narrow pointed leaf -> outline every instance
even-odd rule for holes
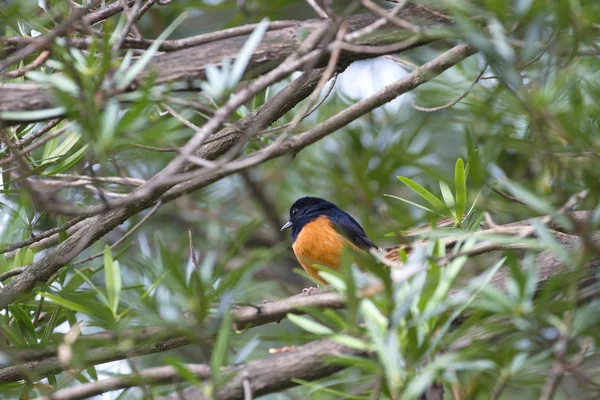
[[[466,207],[466,199],[467,195],[466,188],[466,174],[462,158],[459,158],[456,163],[455,168],[455,181],[456,203],[456,213],[457,221],[462,221],[462,218],[464,215]]]
[[[398,179],[405,184],[433,206],[435,208],[438,210],[444,210],[445,208],[444,203],[440,200],[434,195],[422,186],[414,181],[406,177],[399,176]]]

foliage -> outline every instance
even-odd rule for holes
[[[450,15],[456,24],[419,33],[444,39],[391,56],[355,62],[339,75],[328,97],[329,83],[321,88],[320,103],[310,98],[215,160],[201,159],[203,171],[225,170],[209,185],[163,202],[137,201],[100,212],[103,216],[127,208],[137,211],[119,221],[118,227],[84,238],[66,261],[55,260],[52,251],[75,234],[75,228],[60,229],[47,240],[38,235],[66,224],[79,216],[53,208],[65,204],[84,210],[120,201],[156,178],[195,136],[238,95],[283,61],[276,58],[254,70],[251,57],[265,41],[268,21],[315,18],[312,8],[303,1],[185,1],[153,6],[135,25],[143,37],[157,39],[144,50],[116,46],[128,24],[127,13],[119,13],[86,30],[81,25],[53,40],[47,61],[20,77],[3,76],[3,83],[48,85],[59,104],[51,109],[10,111],[1,107],[0,268],[4,288],[20,278],[20,269],[50,260],[64,266],[0,312],[1,345],[0,398],[33,398],[123,372],[134,376],[144,368],[172,365],[183,384],[142,384],[121,393],[125,399],[172,394],[180,385],[198,388],[212,396],[234,376],[223,370],[268,357],[269,350],[326,339],[369,354],[362,356],[339,354],[327,360],[348,368],[315,380],[294,379],[298,386],[267,398],[416,399],[437,384],[442,386],[447,399],[594,398],[598,395],[598,305],[596,284],[578,285],[590,276],[587,265],[598,260],[599,186],[600,22],[600,4],[593,1],[430,1]],[[237,309],[291,296],[310,284],[294,259],[289,238],[279,231],[294,200],[305,194],[328,198],[359,220],[371,239],[382,248],[412,242],[412,251],[399,250],[399,260],[385,267],[376,255],[346,253],[340,271],[325,269],[320,273],[345,299],[346,308],[302,307],[275,324],[231,330]],[[479,52],[415,89],[365,115],[315,143],[230,176],[227,166],[311,129],[352,106],[375,90],[448,50],[458,42],[470,44]],[[258,23],[239,44],[237,58],[206,66],[206,78],[161,83],[151,66],[166,41],[249,24]],[[29,38],[50,33],[70,12],[62,1],[9,1],[0,5],[0,33],[5,37]],[[217,126],[230,127],[272,100],[293,78],[286,75],[243,101]],[[48,360],[50,353],[56,368],[33,368],[14,380],[3,375],[12,365]],[[570,271],[541,281],[540,263],[549,257],[560,260]],[[494,230],[494,225],[547,215],[522,231]],[[13,72],[35,61],[39,50],[2,72]],[[585,223],[567,217],[571,210],[592,210]],[[199,377],[187,364],[208,364],[208,377]],[[35,133],[56,116],[64,117],[38,139]],[[174,337],[185,339],[186,348],[166,345]],[[0,52],[4,60],[16,51],[7,45]],[[317,104],[315,111],[298,122],[297,116]],[[83,226],[98,222],[83,214]],[[503,286],[493,285],[505,270]],[[334,9],[340,14],[346,9],[336,2]],[[450,104],[434,112],[424,108]],[[88,40],[84,49],[75,45],[82,39]],[[44,184],[41,194],[32,187]]]

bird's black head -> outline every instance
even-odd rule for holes
[[[289,213],[289,221],[280,229],[283,230],[292,227],[292,240],[294,241],[304,226],[315,219],[323,215],[327,215],[340,209],[334,204],[321,198],[313,197],[302,197],[295,202],[291,207]]]

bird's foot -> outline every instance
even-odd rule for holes
[[[310,295],[318,289],[315,287],[308,287],[303,289],[302,292],[303,293],[307,295]]]

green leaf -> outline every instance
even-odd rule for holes
[[[0,111],[0,120],[28,121],[37,120],[45,120],[54,118],[65,114],[66,110],[64,107],[55,107],[55,108],[39,110],[31,111]]]
[[[257,336],[255,336],[242,347],[238,352],[232,363],[234,365],[242,363],[248,358],[261,342],[261,339]]]
[[[539,220],[533,220],[532,225],[535,229],[541,241],[547,245],[549,249],[557,255],[561,261],[567,265],[571,262],[574,258],[557,239],[549,230],[545,225],[541,224]]]
[[[54,303],[62,306],[70,310],[90,315],[95,315],[95,312],[91,309],[83,305],[84,304],[74,302],[55,295],[51,293],[45,292],[38,293],[43,297],[50,301]]]
[[[324,270],[322,270],[318,272],[319,274],[327,283],[332,285],[337,291],[342,292],[346,292],[347,288],[346,286],[346,282],[341,278],[335,274]]]
[[[130,388],[126,388],[114,399],[117,400],[126,400],[129,396],[128,397]]]
[[[178,374],[183,380],[197,385],[201,383],[200,379],[184,364],[173,356],[168,356],[163,359],[166,363],[174,367]]]
[[[466,188],[466,178],[464,164],[462,158],[459,158],[455,165],[455,180],[456,202],[456,212],[457,222],[461,222],[465,212],[466,208],[466,199],[467,195]]]
[[[445,206],[443,202],[430,192],[422,186],[414,181],[406,177],[398,176],[398,179],[405,184],[434,207],[436,209],[440,211],[444,210]]]
[[[306,317],[293,314],[287,314],[287,318],[293,323],[297,325],[303,329],[316,335],[320,335],[322,336],[326,335],[330,335],[334,333],[330,328]]]
[[[45,160],[49,159],[51,154],[57,148],[60,143],[61,137],[60,138],[59,136],[52,139],[48,142],[46,144],[43,151],[41,161],[41,165],[45,164]]]
[[[388,324],[388,320],[381,312],[371,300],[367,299],[363,299],[360,304],[361,315],[362,314],[366,320],[373,322],[373,326],[377,328],[381,332],[386,331]]]
[[[263,18],[250,35],[244,44],[237,57],[229,76],[228,88],[232,89],[240,82],[250,60],[268,28],[269,22],[269,18]]]
[[[120,79],[117,79],[117,87],[119,90],[123,90],[129,86],[142,70],[144,70],[146,66],[155,55],[163,41],[172,34],[173,31],[187,18],[188,14],[184,12],[164,30],[147,50],[143,54],[134,65],[129,68]]]
[[[437,348],[438,343],[442,340],[454,321],[474,302],[495,275],[500,268],[504,265],[506,258],[503,258],[491,268],[479,277],[472,279],[469,285],[470,296],[456,308],[452,314],[440,329],[438,329],[430,343],[426,352],[422,357],[427,357],[432,354]]]
[[[18,305],[13,304],[8,306],[9,311],[16,321],[18,321],[25,338],[30,345],[37,345],[37,337],[35,328],[32,322],[32,318]]]
[[[113,98],[108,103],[105,107],[102,118],[101,125],[100,138],[102,143],[106,144],[110,142],[113,138],[119,121],[119,117],[120,105],[118,101]]]
[[[442,215],[435,211],[426,207],[408,200],[392,195],[386,194],[384,194],[384,196],[389,197],[402,201],[406,203],[424,210],[433,213],[437,213],[435,214]]]
[[[67,170],[77,163],[83,156],[87,150],[89,144],[86,144],[80,149],[76,152],[67,158],[49,169],[40,175],[44,176],[51,176],[62,172]]]
[[[507,180],[502,183],[512,195],[526,203],[530,207],[542,215],[551,215],[557,223],[569,230],[573,228],[572,224],[568,217],[562,214],[558,214],[553,206],[542,197],[530,191],[519,184]]]
[[[219,377],[220,373],[219,369],[226,361],[230,338],[232,331],[232,314],[228,309],[223,316],[211,359],[211,374],[214,378]]]
[[[531,192],[522,186],[516,183],[509,181],[504,181],[503,184],[509,191],[513,195],[520,200],[526,203],[530,207],[537,211],[541,214],[552,214],[554,211],[554,207],[539,196]]]
[[[26,73],[26,77],[34,81],[45,84],[49,84],[59,90],[69,94],[75,97],[79,95],[79,88],[75,82],[63,75],[59,74],[54,74],[48,75],[38,71],[30,71]]]
[[[598,312],[600,305],[600,300],[595,300],[589,304],[575,310],[574,315],[571,334],[573,338],[584,333],[588,328],[592,326],[596,326],[600,321],[600,313]]]
[[[29,247],[24,250],[24,253],[21,254],[22,258],[21,265],[24,266],[29,265],[33,262],[34,258],[34,254],[32,250]]]
[[[81,137],[81,133],[72,132],[64,137],[64,138],[60,144],[56,145],[57,143],[54,139],[45,146],[43,157],[40,161],[42,165],[50,163],[63,156],[67,154],[70,149],[78,142]]]
[[[121,272],[119,262],[113,260],[110,248],[107,244],[104,251],[104,265],[107,294],[109,305],[115,316],[118,308],[120,295],[122,287]]]
[[[92,365],[88,367],[87,366],[86,370],[88,374],[91,378],[92,380],[97,381],[98,379],[97,371],[96,370],[95,366]]]
[[[99,270],[89,272],[89,276],[88,277],[88,273],[84,270],[74,269],[74,272],[90,286],[97,294],[105,305],[110,308],[109,302],[105,294],[99,289],[94,284],[89,277],[93,275]],[[64,288],[67,289],[67,287]]]
[[[450,212],[455,221],[459,221],[456,214],[455,210],[455,206],[456,204],[450,188],[448,184],[440,180],[439,184],[443,198],[447,208]]]
[[[370,348],[369,344],[362,340],[349,335],[342,334],[338,334],[330,337],[330,339],[342,345],[356,349],[363,350],[369,350]]]

